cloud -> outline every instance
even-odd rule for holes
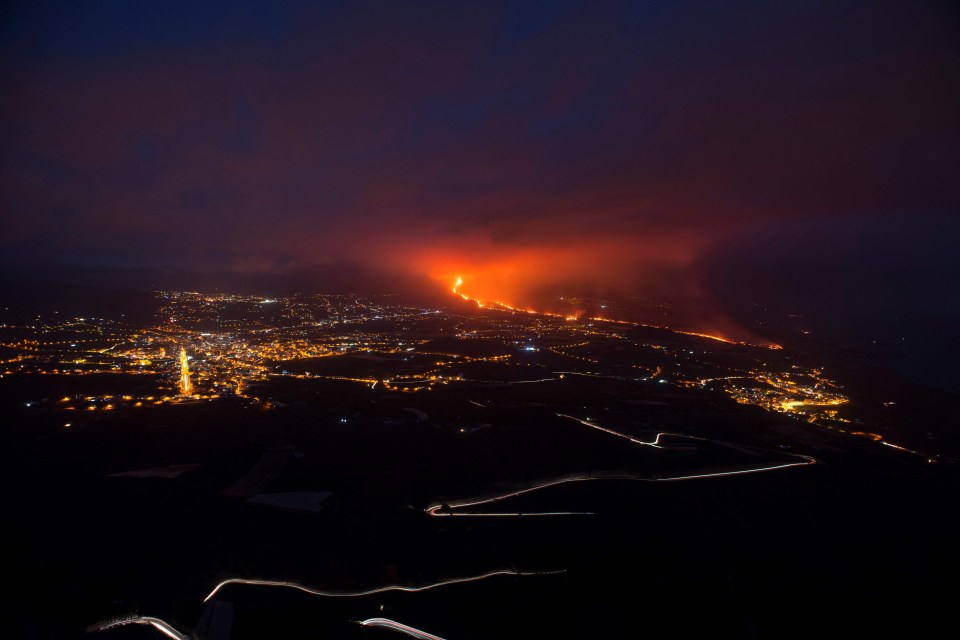
[[[680,290],[690,299],[706,300],[689,268],[759,225],[787,225],[799,219],[864,217],[945,209],[958,204],[957,54],[943,25],[953,19],[936,6],[785,3],[776,7],[685,5],[627,10],[591,3],[425,5],[385,3],[350,3],[317,16],[251,5],[252,13],[224,22],[201,11],[192,27],[178,36],[176,13],[196,11],[185,5],[132,29],[136,37],[107,37],[112,28],[135,19],[117,6],[75,20],[80,36],[65,37],[60,17],[34,13],[14,24],[20,44],[5,64],[0,109],[3,152],[0,188],[6,233],[1,243],[9,261],[119,262],[129,264],[168,264],[197,269],[279,270],[340,261],[440,277],[469,271],[517,299],[563,281],[634,290]],[[30,33],[43,35],[33,47],[22,44]]]

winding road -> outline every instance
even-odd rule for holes
[[[651,477],[635,475],[599,476],[569,476],[544,482],[519,490],[491,496],[431,505],[424,510],[427,514],[434,517],[513,517],[579,515],[593,515],[593,512],[561,511],[535,512],[506,512],[502,511],[466,512],[457,513],[455,510],[498,502],[551,487],[569,483],[596,480],[625,480],[649,482],[681,481],[724,477],[767,472],[808,465],[816,464],[816,460],[812,457],[800,454],[786,454],[798,459],[798,461],[760,467],[708,473],[661,477]],[[707,442],[740,451],[753,452],[737,445],[695,436],[665,432],[660,432],[650,441],[641,440],[624,433],[597,424],[589,420],[558,413],[556,416],[574,421],[588,427],[629,441],[637,445],[659,449],[671,448],[662,442],[663,438],[668,437]]]
[[[359,591],[326,591],[314,589],[295,582],[240,578],[232,578],[222,581],[204,598],[204,602],[210,601],[224,586],[239,584],[244,585],[282,587],[295,589],[313,595],[325,597],[359,597],[381,593],[397,591],[406,592],[419,592],[450,585],[477,581],[499,576],[527,576],[562,574],[563,570],[528,572],[501,569],[478,575],[460,578],[456,578],[420,586],[406,586],[394,585]]]
[[[414,628],[386,618],[371,618],[357,623],[366,627],[378,627],[400,632],[406,635],[422,640],[443,640],[443,638]]]
[[[158,618],[147,616],[133,616],[125,618],[100,622],[90,626],[86,629],[88,632],[103,631],[114,628],[133,624],[151,626],[163,633],[165,635],[175,640],[190,640],[191,636],[187,634],[182,633],[165,621]]]

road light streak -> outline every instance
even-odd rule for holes
[[[443,640],[443,638],[414,628],[386,618],[371,618],[357,623],[367,627],[376,627],[390,629],[421,640]]]
[[[649,442],[640,440],[623,433],[596,424],[589,421],[565,414],[555,414],[559,417],[567,418],[589,427],[629,441],[642,446],[647,446],[655,448],[666,448],[659,443],[662,436],[671,436],[700,440],[703,439],[690,436],[686,436],[664,432],[659,433],[655,436],[654,440]]]
[[[885,440],[881,440],[881,444],[888,447],[894,448],[894,449],[910,453],[923,456],[924,454],[914,450],[898,445],[889,442]]]
[[[189,640],[190,636],[179,632],[172,625],[161,619],[149,616],[134,616],[127,618],[97,623],[87,628],[87,632],[94,631],[104,631],[113,628],[133,624],[149,626],[153,627],[174,640]]]
[[[453,513],[453,509],[461,509],[498,502],[548,488],[570,483],[597,480],[625,480],[645,482],[660,482],[694,480],[734,476],[766,472],[816,464],[816,460],[812,457],[800,454],[788,454],[801,460],[775,465],[736,470],[664,477],[649,477],[629,475],[611,476],[575,476],[544,482],[524,489],[480,499],[450,503],[433,504],[424,510],[430,517],[523,517],[545,515],[593,515],[593,512],[501,512]],[[693,436],[663,432],[658,433],[652,441],[643,441],[625,434],[570,415],[555,414],[559,417],[567,418],[594,429],[625,439],[638,445],[661,449],[670,448],[661,443],[661,438],[665,436],[708,442],[737,449],[741,448],[724,442]],[[440,511],[446,507],[447,511]]]
[[[325,591],[314,589],[295,582],[270,580],[236,578],[232,578],[222,581],[204,598],[204,602],[210,601],[224,586],[235,584],[292,588],[309,594],[325,597],[361,597],[375,594],[395,591],[408,592],[421,592],[444,586],[478,581],[502,575],[520,576],[550,575],[564,572],[556,571],[522,572],[502,569],[474,576],[452,579],[415,587],[394,585],[359,591]]]
[[[155,628],[174,640],[184,640],[186,637],[175,632],[168,624],[161,620],[157,619],[158,620],[151,620],[150,624]]]

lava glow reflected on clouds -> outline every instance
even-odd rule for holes
[[[621,242],[600,237],[585,228],[577,233],[577,242],[567,241],[561,243],[532,246],[497,245],[479,240],[454,242],[449,238],[437,238],[437,245],[452,247],[418,254],[409,258],[405,256],[400,260],[415,272],[426,275],[441,286],[448,289],[453,282],[458,294],[478,301],[497,301],[520,310],[556,311],[547,305],[550,297],[577,295],[590,297],[635,291],[639,284],[650,290],[657,288],[657,281],[664,272],[683,268],[693,260],[700,243],[690,241],[685,247],[665,241],[658,251],[642,252],[636,242],[631,248]]]
[[[411,254],[400,251],[383,251],[383,266],[429,277],[439,291],[449,291],[480,306],[496,307],[573,319],[585,318],[627,322],[669,328],[725,341],[767,345],[771,341],[752,332],[729,316],[723,303],[704,287],[699,258],[717,238],[710,229],[667,232],[651,229],[649,234],[617,234],[618,230],[581,224],[563,241],[548,233],[537,244],[510,243],[472,235],[458,239],[440,235],[432,237],[432,249]]]

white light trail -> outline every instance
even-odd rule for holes
[[[430,505],[424,512],[433,517],[523,517],[543,515],[594,515],[590,512],[503,512],[453,513],[453,510],[482,505],[504,500],[562,484],[594,480],[626,480],[648,482],[681,481],[723,477],[765,472],[807,465],[816,464],[816,460],[812,457],[799,454],[787,454],[800,459],[800,461],[746,469],[665,477],[623,476],[576,476],[544,482],[527,488],[490,497],[445,504],[449,511],[441,512],[445,503]],[[589,427],[629,441],[638,445],[661,449],[670,448],[661,443],[661,438],[665,436],[708,442],[744,451],[741,447],[722,442],[694,436],[664,432],[658,433],[652,441],[645,441],[589,421],[565,414],[555,414],[559,417],[570,419]]]
[[[596,515],[595,512],[567,512],[560,511],[556,512],[539,512],[525,513],[521,512],[513,513],[498,513],[494,512],[476,513],[444,514],[437,514],[433,513],[430,515],[442,515],[440,516],[450,515],[460,517],[525,517],[548,516],[592,515]]]
[[[167,622],[157,619],[153,619],[149,621],[152,626],[174,640],[183,640],[188,637],[177,633]]]
[[[450,585],[477,581],[501,575],[520,576],[547,575],[562,573],[562,571],[552,571],[524,572],[502,569],[475,576],[452,579],[415,587],[395,585],[359,591],[325,591],[313,589],[295,582],[255,579],[231,578],[221,582],[204,598],[204,602],[208,601],[216,595],[221,588],[233,584],[260,586],[268,586],[292,588],[309,594],[325,597],[359,597],[392,591],[413,592],[419,592]]]
[[[882,445],[896,449],[902,451],[922,456],[923,454],[917,451],[898,445],[889,442],[883,439],[881,442]]]
[[[133,624],[152,626],[153,627],[174,640],[189,640],[189,635],[178,632],[172,625],[161,619],[148,616],[132,616],[132,617],[111,621],[102,622],[89,626],[86,631],[103,631],[111,628]]]
[[[562,479],[546,482],[535,486],[496,496],[464,502],[449,503],[446,505],[452,509],[457,509],[485,504],[518,496],[542,489],[563,484],[594,479],[590,477],[570,477]],[[524,514],[516,512],[506,513],[472,513],[458,514],[437,512],[443,507],[443,503],[427,507],[426,512],[432,516],[487,516],[516,517],[522,515],[593,515],[586,512],[559,512],[547,513],[543,512]]]
[[[597,430],[622,438],[639,445],[648,446],[655,448],[664,448],[660,443],[661,436],[672,436],[701,440],[703,439],[690,436],[686,436],[664,432],[659,433],[655,436],[654,440],[649,442],[636,439],[626,434],[601,426],[589,421],[565,414],[556,414],[557,416],[570,419]]]
[[[700,479],[748,474],[752,473],[756,473],[807,465],[816,463],[815,459],[805,456],[801,456],[806,460],[802,462],[796,462],[764,467],[739,470],[682,476],[678,476],[659,478],[654,478],[653,481],[675,481],[695,479]]]
[[[443,640],[443,638],[414,628],[386,618],[371,618],[358,623],[363,626],[378,627],[393,630],[421,640]]]

